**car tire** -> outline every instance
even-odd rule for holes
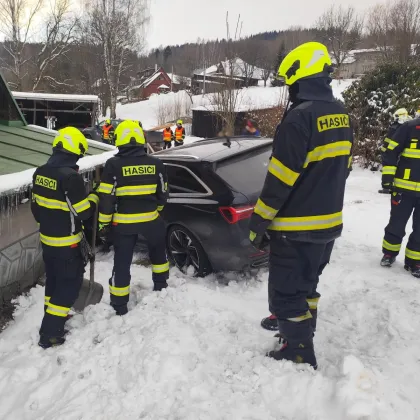
[[[167,248],[170,261],[181,271],[186,274],[188,273],[188,269],[192,266],[194,270],[193,277],[204,277],[212,272],[211,264],[202,246],[198,240],[189,230],[182,226],[178,225],[173,225],[168,229],[167,236]]]
[[[86,134],[84,135],[86,139],[92,139],[92,136],[90,134]]]

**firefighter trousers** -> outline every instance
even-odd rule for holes
[[[113,230],[114,259],[114,264],[112,276],[109,282],[111,306],[120,306],[128,303],[129,298],[131,275],[130,270],[135,246],[138,239],[138,234],[123,234]],[[146,240],[148,248],[150,260],[152,264],[152,278],[155,285],[164,284],[169,277],[169,264],[166,252],[166,229],[163,219],[159,218],[153,221],[141,224],[140,233]]]
[[[46,276],[44,316],[40,330],[40,334],[50,337],[62,337],[64,334],[64,325],[67,319],[70,309],[77,298],[82,284],[84,271],[85,271],[82,256],[79,247],[73,249],[67,248],[61,248],[51,249],[51,247],[43,245],[43,257],[45,265]]]
[[[397,256],[401,248],[401,244],[406,232],[405,229],[410,216],[413,215],[413,230],[410,236],[405,252],[405,264],[412,266],[420,263],[420,198],[413,195],[401,193],[393,193],[391,196],[391,210],[389,222],[385,229],[385,234],[383,242],[383,253],[387,255]]]
[[[164,141],[164,145],[163,150],[168,149],[170,149],[172,146],[172,142],[166,141]]]
[[[280,320],[296,321],[296,325],[301,321],[310,318],[309,309],[316,310],[320,295],[317,291],[319,278],[329,261],[334,245],[334,241],[327,243],[311,243],[294,241],[278,236],[273,236],[270,242],[269,275],[268,288],[270,312]]]

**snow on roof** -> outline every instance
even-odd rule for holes
[[[22,100],[27,99],[42,100],[46,100],[62,102],[83,102],[98,103],[100,98],[96,95],[89,95],[67,94],[55,94],[49,93],[27,92],[19,92],[13,91],[12,93],[15,99]]]
[[[178,75],[171,73],[167,73],[168,77],[170,78],[173,83],[180,84],[184,82],[192,83],[191,82],[191,78]]]
[[[262,69],[247,63],[243,60],[238,57],[232,60],[227,60],[223,61],[217,65],[214,65],[204,70],[205,69],[196,70],[194,73],[199,76],[203,76],[204,74],[209,75],[213,73],[217,73],[220,65],[223,67],[225,74],[229,76],[233,75],[234,76],[243,78],[244,77],[252,78],[260,80],[262,76],[264,69]]]
[[[170,87],[164,84],[163,84],[159,86],[159,89],[170,89]]]
[[[15,191],[30,186],[32,183],[32,178],[36,168],[0,176],[0,194],[7,192],[13,193]],[[83,157],[78,162],[79,170],[80,174],[96,167],[104,164],[109,159],[115,155],[118,150],[112,146],[113,150],[95,155]]]

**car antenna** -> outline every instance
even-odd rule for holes
[[[226,142],[225,142],[222,144],[230,148],[231,146],[231,141],[228,135],[226,134],[225,133]]]

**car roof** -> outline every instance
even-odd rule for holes
[[[230,137],[230,147],[226,146],[227,140],[226,138],[220,138],[201,140],[195,142],[187,145],[172,148],[153,153],[153,155],[163,160],[196,161],[216,162],[256,149],[269,145],[273,142],[274,139],[249,137]]]

